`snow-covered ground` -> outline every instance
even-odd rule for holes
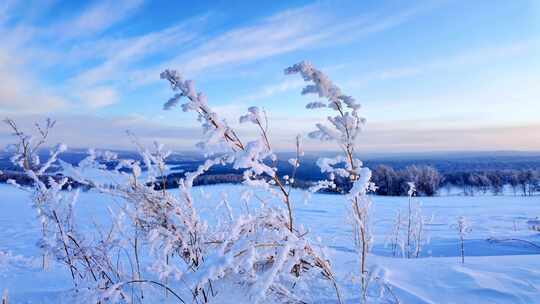
[[[540,303],[540,249],[526,243],[517,241],[491,242],[487,239],[520,239],[540,244],[540,233],[528,229],[526,221],[540,215],[540,197],[500,196],[478,196],[472,197],[443,196],[430,198],[418,198],[422,205],[422,214],[429,219],[424,226],[428,242],[417,259],[409,259],[393,256],[389,240],[398,209],[405,215],[408,204],[408,197],[373,197],[372,216],[374,243],[369,260],[370,270],[383,281],[401,303]],[[40,269],[40,254],[36,244],[40,231],[26,193],[17,190],[7,185],[0,185],[0,291],[8,290],[10,303],[73,303],[69,293],[72,286],[70,276],[64,267],[57,266],[45,272]],[[353,278],[358,272],[358,264],[354,249],[347,202],[341,195],[314,194],[306,205],[304,192],[295,191],[293,195],[295,220],[306,227],[313,238],[320,235],[322,244],[326,245],[347,303],[359,303],[359,287]],[[217,208],[222,197],[222,192],[226,192],[234,212],[257,206],[244,206],[239,199],[243,186],[216,185],[195,188],[197,206],[203,217],[211,223],[219,216],[225,216],[224,206]],[[94,193],[82,193],[76,208],[77,221],[91,230],[96,225],[108,225],[108,207],[116,205],[111,199]],[[464,216],[470,224],[471,231],[465,237],[465,263],[461,264],[458,235],[455,226],[458,216]],[[334,296],[331,290],[317,289],[306,300],[310,303],[335,303]],[[386,298],[383,303],[391,303],[392,298]]]

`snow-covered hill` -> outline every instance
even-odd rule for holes
[[[540,303],[540,249],[526,242],[509,240],[516,239],[540,244],[540,234],[528,229],[527,221],[540,215],[540,198],[504,196],[420,198],[422,213],[426,217],[425,228],[426,243],[418,258],[409,259],[393,256],[391,235],[398,210],[404,214],[408,205],[407,197],[373,197],[372,216],[374,243],[369,262],[370,271],[384,287],[385,295],[380,297],[371,291],[370,300],[375,303],[391,303],[397,300],[402,303]],[[73,303],[71,276],[64,266],[53,264],[48,272],[40,270],[40,250],[35,246],[41,232],[26,194],[6,185],[0,185],[0,290],[7,290],[10,303]],[[359,303],[358,285],[353,278],[358,272],[357,257],[354,251],[348,205],[344,197],[339,195],[314,194],[308,204],[304,203],[306,194],[295,190],[292,197],[297,222],[305,227],[313,237],[320,236],[321,240],[312,240],[328,247],[327,251],[347,303]],[[257,204],[245,205],[240,198],[244,186],[218,185],[195,188],[197,207],[203,218],[211,224],[226,217],[227,209],[220,202],[225,192],[235,215],[257,207]],[[117,210],[116,202],[98,193],[82,193],[76,208],[76,218],[81,226],[93,232],[97,224],[104,231],[109,223],[108,207]],[[304,300],[310,303],[335,303],[335,295],[328,285],[320,283],[320,288],[308,290]],[[455,226],[458,216],[466,216],[472,230],[465,236],[465,263],[461,264],[458,236]],[[228,296],[219,298],[219,303],[237,303],[245,298],[240,285],[234,290],[219,290],[219,285],[216,290]],[[172,304],[178,301],[169,295],[166,299]]]

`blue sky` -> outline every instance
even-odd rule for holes
[[[175,149],[190,150],[200,133],[194,117],[179,110],[164,112],[161,107],[171,94],[165,82],[159,80],[159,72],[166,68],[178,69],[208,95],[210,103],[245,137],[253,136],[253,130],[237,124],[237,118],[251,105],[263,106],[269,114],[273,141],[279,150],[289,150],[296,133],[305,134],[329,114],[323,111],[307,111],[303,106],[314,98],[300,96],[302,81],[296,77],[282,75],[284,68],[302,60],[308,60],[324,71],[348,94],[361,101],[368,123],[358,143],[364,152],[400,152],[454,150],[540,150],[540,1],[534,1],[294,1],[151,1],[133,0],[88,2],[47,0],[34,2],[6,0],[0,4],[0,114],[18,119],[27,127],[34,120],[49,116],[59,120],[54,140],[62,140],[75,147],[130,148],[130,142],[122,133],[130,128],[144,141],[158,140]],[[306,141],[307,150],[330,149],[327,145]],[[1,128],[0,142],[7,143],[7,129]]]

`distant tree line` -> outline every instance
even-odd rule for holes
[[[445,174],[444,178],[446,187],[456,186],[462,189],[465,195],[473,195],[476,193],[486,193],[490,191],[496,195],[502,194],[504,185],[509,185],[515,195],[520,194],[524,196],[530,196],[540,191],[540,170],[524,169],[526,170],[500,170],[480,172],[457,172]]]
[[[424,165],[417,166],[413,165],[397,170],[387,165],[378,165],[372,171],[372,180],[377,187],[376,194],[384,196],[406,196],[409,188],[408,183],[413,182],[417,190],[416,194],[420,196],[431,196],[444,193],[443,191],[449,192],[454,188],[460,189],[464,195],[486,194],[491,193],[495,195],[502,195],[505,184],[512,190],[514,195],[529,196],[540,193],[540,170],[525,169],[521,170],[501,170],[448,172],[442,173],[432,166]],[[194,182],[195,186],[227,183],[234,184],[243,183],[242,171],[225,167],[221,168],[217,167],[197,177]],[[295,179],[293,187],[305,189],[309,188],[318,180],[325,178],[318,167],[308,165],[308,170],[299,173]],[[22,185],[32,184],[30,180],[21,172],[9,170],[4,170],[0,176],[0,183],[4,183],[11,179]],[[320,192],[333,193],[346,193],[352,184],[346,179],[337,177],[335,181],[337,188],[322,189]],[[165,179],[167,189],[178,187],[178,180],[184,176],[185,172],[169,174]],[[63,176],[53,171],[42,179],[59,179]],[[81,187],[74,181],[69,181],[69,187]],[[164,182],[158,180],[155,184],[156,188],[161,188]],[[281,170],[287,175],[286,167]],[[110,164],[105,164],[109,167],[115,167]]]
[[[540,170],[534,170],[530,169],[522,170],[498,170],[478,172],[462,172],[440,173],[436,168],[429,166],[409,166],[400,170],[394,170],[391,166],[379,165],[373,171],[372,181],[378,186],[376,193],[380,195],[398,196],[407,195],[408,185],[409,182],[414,182],[417,190],[417,194],[423,196],[432,196],[440,192],[441,188],[446,188],[448,192],[454,187],[461,189],[465,195],[473,195],[477,193],[481,193],[485,194],[490,192],[496,195],[502,194],[504,185],[509,185],[515,195],[519,194],[524,195],[532,195],[540,191]]]
[[[392,196],[406,196],[409,189],[408,183],[412,182],[416,185],[417,194],[423,196],[434,196],[440,188],[444,177],[434,167],[428,166],[418,166],[412,165],[400,170],[394,170],[392,167],[384,165],[379,165],[372,171],[372,180],[377,187],[376,193],[379,195]]]

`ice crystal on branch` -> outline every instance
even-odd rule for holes
[[[312,190],[317,190],[324,186],[335,186],[334,179],[336,175],[343,177],[352,183],[347,197],[351,203],[354,234],[360,261],[360,271],[362,290],[362,297],[365,303],[370,276],[366,266],[367,255],[370,250],[372,239],[369,221],[369,212],[372,200],[367,196],[367,192],[375,188],[371,180],[371,170],[362,167],[362,162],[355,158],[355,144],[362,127],[365,123],[365,119],[359,116],[360,105],[351,97],[343,94],[340,88],[331,82],[325,74],[313,67],[310,63],[304,61],[285,69],[285,74],[300,74],[305,81],[310,83],[302,90],[302,94],[317,94],[319,98],[327,100],[325,105],[321,102],[309,103],[306,107],[310,109],[321,108],[325,106],[337,113],[333,116],[327,116],[328,124],[316,124],[317,130],[309,133],[309,137],[325,141],[334,141],[344,153],[333,158],[321,158],[317,162],[323,173],[328,173],[330,178],[329,182],[319,182]]]
[[[234,169],[243,169],[244,185],[265,190],[271,198],[283,203],[275,207],[265,200],[253,214],[233,218],[229,210],[230,229],[224,229],[212,236],[221,244],[221,254],[210,250],[213,261],[204,261],[197,274],[198,282],[193,285],[197,291],[207,285],[206,280],[216,280],[233,275],[241,277],[244,284],[252,285],[249,292],[252,302],[258,302],[270,295],[283,297],[288,300],[294,295],[287,287],[292,277],[303,278],[311,268],[319,269],[325,278],[331,280],[340,300],[339,290],[335,282],[329,263],[318,254],[304,237],[305,233],[293,225],[292,203],[290,199],[290,192],[302,153],[299,136],[296,141],[296,157],[289,161],[293,167],[293,175],[285,177],[278,176],[276,166],[278,157],[273,153],[269,137],[267,115],[257,107],[248,107],[248,113],[239,117],[239,123],[252,123],[259,130],[259,135],[256,139],[243,143],[233,130],[209,107],[203,94],[195,92],[193,81],[184,81],[176,71],[165,70],[160,76],[168,80],[173,90],[181,93],[175,94],[163,107],[169,109],[177,104],[183,96],[189,100],[182,106],[183,110],[197,113],[206,137],[198,146],[204,148],[219,144],[229,150],[220,150],[221,163],[231,164]],[[208,161],[196,171],[201,174],[211,166],[218,165],[218,161]],[[190,186],[188,182],[188,186],[183,191],[188,196]],[[185,181],[180,181],[181,189],[186,185]],[[225,200],[222,205],[228,206]]]
[[[181,105],[183,111],[188,112],[192,111],[197,113],[202,125],[205,136],[205,140],[198,143],[198,146],[206,150],[211,153],[223,151],[223,146],[227,146],[235,150],[239,149],[243,149],[243,145],[232,129],[227,125],[226,121],[222,119],[208,106],[206,96],[202,93],[196,93],[194,81],[190,80],[183,80],[179,73],[173,70],[166,70],[161,73],[160,77],[169,81],[172,90],[181,92],[176,94],[164,104],[164,109],[167,110],[171,109],[180,103],[180,98],[185,97],[188,101]]]
[[[322,124],[316,124],[318,130],[309,133],[310,137],[325,140],[336,140],[340,145],[350,148],[354,143],[366,119],[359,117],[358,112],[360,105],[351,97],[343,94],[340,89],[329,80],[327,76],[320,71],[316,69],[308,62],[303,61],[284,70],[286,74],[294,74],[299,73],[306,82],[311,82],[312,84],[308,85],[302,90],[302,94],[317,94],[319,98],[327,99],[327,103],[319,102],[313,102],[308,104],[305,108],[312,109],[327,107],[338,112],[340,114],[326,119],[330,122],[330,126]]]

